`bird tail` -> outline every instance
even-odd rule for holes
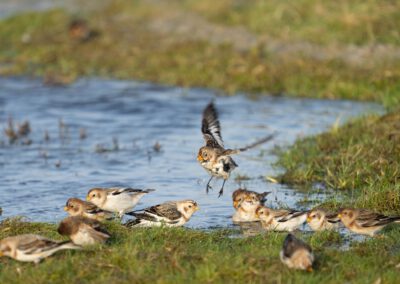
[[[271,140],[276,136],[272,134],[258,140],[255,142],[249,145],[242,148],[236,149],[228,149],[223,152],[223,154],[228,155],[237,154],[241,152],[243,152],[256,147],[267,142]]]

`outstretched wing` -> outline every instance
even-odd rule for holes
[[[202,127],[202,132],[207,146],[224,148],[223,139],[222,141],[221,133],[221,129],[217,111],[212,101],[206,107],[203,112]]]

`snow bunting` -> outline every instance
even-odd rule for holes
[[[264,229],[268,230],[283,231],[287,231],[291,232],[297,229],[306,222],[307,216],[307,212],[292,210],[275,210],[265,207],[260,206],[256,210],[256,216],[259,218]]]
[[[5,238],[0,241],[0,256],[4,255],[19,261],[39,263],[43,259],[47,257],[60,250],[69,249],[80,249],[80,247],[76,245],[69,241],[61,242],[54,241],[39,235],[29,234],[22,234],[24,235],[19,235]]]
[[[400,216],[387,216],[380,214],[374,212],[369,210],[363,209],[354,209],[346,208],[341,210],[340,209],[338,216],[342,222],[349,230],[359,234],[373,236],[387,225],[393,223],[400,223]]]
[[[133,212],[129,214],[136,217],[136,219],[128,222],[125,225],[129,227],[142,227],[159,226],[164,225],[169,227],[173,227],[182,226],[187,222],[188,222],[194,212],[198,210],[199,208],[196,202],[192,200],[184,200],[180,201],[167,202],[154,206],[144,209],[143,212]]]
[[[282,262],[290,268],[303,270],[312,271],[312,265],[314,260],[314,256],[311,247],[307,244],[301,240],[296,238],[293,234],[288,234],[284,240],[283,247],[280,253],[280,258]]]
[[[237,189],[232,195],[233,201],[233,205],[236,211],[232,218],[234,222],[250,222],[259,220],[255,212],[258,207],[265,201],[264,198],[270,192],[258,193],[253,191],[249,191],[245,189]]]
[[[61,235],[66,235],[71,239],[74,244],[83,246],[103,243],[107,241],[110,236],[108,232],[101,228],[101,223],[95,220],[80,216],[71,216],[66,218],[59,224],[58,231]]]
[[[219,196],[223,195],[224,184],[229,177],[231,172],[238,166],[234,160],[229,156],[242,152],[266,142],[272,139],[274,135],[270,135],[246,147],[238,149],[225,149],[221,135],[221,129],[217,111],[212,101],[210,102],[203,111],[202,126],[202,132],[206,145],[200,148],[198,152],[197,159],[201,165],[211,176],[206,186],[206,193],[211,188],[210,183],[213,178],[214,177],[223,179],[223,183],[219,192]]]
[[[240,189],[235,190],[232,195],[233,205],[234,208],[237,209],[239,208],[241,202],[244,200],[245,196],[249,196],[248,195],[252,196],[253,200],[256,202],[257,199],[260,205],[261,204],[263,205],[266,200],[266,196],[271,193],[270,192],[256,193],[258,192],[248,190],[246,189],[238,188]]]
[[[315,231],[329,230],[333,230],[337,228],[338,228],[340,220],[337,216],[337,215],[338,214],[329,212],[322,208],[316,208],[312,210],[307,214],[307,222],[311,229]]]
[[[86,197],[87,201],[91,202],[100,208],[104,210],[118,213],[120,218],[127,212],[133,209],[144,195],[150,192],[154,191],[154,189],[147,189],[145,190],[129,188],[120,188],[117,187],[113,188],[94,188],[89,191]]]
[[[81,216],[100,221],[108,220],[113,218],[115,213],[107,211],[101,209],[92,203],[81,200],[77,198],[69,198],[64,208],[65,211],[71,216]]]

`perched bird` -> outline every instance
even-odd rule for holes
[[[237,189],[232,195],[233,205],[236,211],[232,218],[234,222],[251,222],[260,220],[256,215],[256,210],[260,205],[264,203],[266,195],[267,195],[271,192],[258,193],[253,191],[249,191],[245,189]]]
[[[114,213],[112,212],[103,210],[96,206],[95,204],[81,200],[77,198],[69,198],[64,208],[65,211],[71,216],[81,216],[100,221],[109,220],[113,218],[114,217]]]
[[[86,197],[87,201],[91,202],[100,208],[104,210],[118,213],[120,218],[127,212],[132,210],[137,204],[142,197],[148,193],[154,191],[154,189],[145,189],[147,190],[128,188],[116,188],[94,188],[89,191]]]
[[[221,135],[221,129],[217,111],[212,101],[210,102],[203,111],[202,128],[203,137],[204,137],[206,145],[200,148],[198,152],[197,159],[201,165],[211,176],[211,177],[207,183],[206,190],[207,194],[211,187],[210,183],[214,177],[223,179],[224,180],[221,188],[219,192],[219,196],[223,195],[224,184],[229,177],[231,172],[238,166],[234,160],[232,159],[230,155],[237,154],[257,146],[272,139],[273,135],[268,136],[246,147],[238,149],[225,149]]]
[[[329,212],[322,208],[316,208],[312,210],[307,214],[307,222],[311,229],[315,231],[329,230],[333,230],[339,227],[340,219],[338,218],[336,213],[333,213]]]
[[[80,247],[76,245],[69,241],[59,242],[49,239],[39,235],[31,234],[22,234],[24,235],[19,235],[5,238],[0,241],[0,256],[4,255],[19,261],[39,263],[43,259],[47,257],[60,250],[69,249],[80,249]]]
[[[180,201],[167,202],[144,209],[142,212],[133,212],[128,214],[135,216],[137,218],[124,224],[129,227],[142,227],[159,226],[164,225],[169,227],[173,227],[182,226],[190,219],[193,213],[199,209],[199,207],[195,201],[191,200],[184,200]]]
[[[110,234],[101,227],[101,223],[95,220],[80,216],[71,216],[64,219],[59,225],[58,230],[59,234],[68,236],[74,244],[82,246],[97,244],[105,243],[110,236]]]
[[[290,268],[304,270],[311,272],[314,259],[314,255],[310,246],[301,240],[296,238],[293,234],[288,234],[284,240],[283,247],[280,253],[280,258],[282,262]]]
[[[264,229],[268,230],[281,231],[287,231],[291,232],[297,229],[306,222],[307,216],[307,212],[292,210],[275,210],[265,207],[260,206],[256,210],[256,214],[258,218],[259,218]]]
[[[356,209],[346,208],[339,211],[338,217],[342,222],[349,230],[359,234],[373,236],[387,225],[393,223],[400,223],[400,216],[387,216],[373,212],[369,210],[363,209]]]

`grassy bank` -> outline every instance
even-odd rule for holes
[[[181,228],[168,229],[164,228],[128,230],[117,224],[108,224],[108,230],[114,234],[110,244],[100,247],[93,247],[83,251],[74,251],[60,252],[37,265],[26,263],[19,263],[7,258],[0,258],[0,283],[26,283],[26,279],[30,279],[30,283],[43,283],[49,281],[53,283],[85,283],[93,281],[97,283],[142,283],[146,282],[169,283],[183,282],[198,283],[242,283],[246,282],[255,283],[265,282],[272,283],[371,283],[380,278],[383,283],[396,283],[398,276],[398,267],[400,257],[394,253],[398,248],[396,241],[400,236],[399,230],[387,230],[385,239],[370,239],[362,244],[354,244],[349,251],[339,251],[333,247],[343,241],[335,234],[316,234],[302,237],[308,240],[314,249],[317,259],[315,271],[311,273],[290,271],[280,263],[278,255],[285,235],[276,233],[245,238],[229,238],[231,231],[221,230],[206,232]],[[60,239],[55,230],[55,225],[39,223],[25,223],[18,221],[6,221],[0,224],[0,238],[18,233],[38,233],[56,239]]]
[[[340,128],[334,128],[324,134],[299,140],[287,150],[281,151],[278,165],[285,169],[285,173],[280,177],[282,182],[292,184],[309,185],[315,182],[319,182],[330,188],[342,190],[346,202],[353,206],[371,208],[392,213],[400,213],[400,130],[400,112],[394,112],[381,117],[371,116],[353,121]],[[342,202],[335,206],[344,206]]]
[[[66,83],[79,76],[103,76],[127,79],[138,79],[176,85],[211,87],[231,93],[236,91],[257,92],[324,98],[341,98],[363,100],[373,100],[384,103],[388,107],[399,105],[400,71],[400,37],[398,32],[400,4],[392,1],[356,1],[352,4],[308,0],[294,4],[284,1],[257,1],[253,3],[246,1],[186,1],[115,1],[92,10],[75,12],[67,12],[59,10],[20,15],[0,21],[0,36],[2,40],[0,47],[0,74],[17,74],[42,75]],[[69,37],[68,28],[70,21],[77,17],[86,19],[90,28],[99,35],[87,41],[80,42]]]

